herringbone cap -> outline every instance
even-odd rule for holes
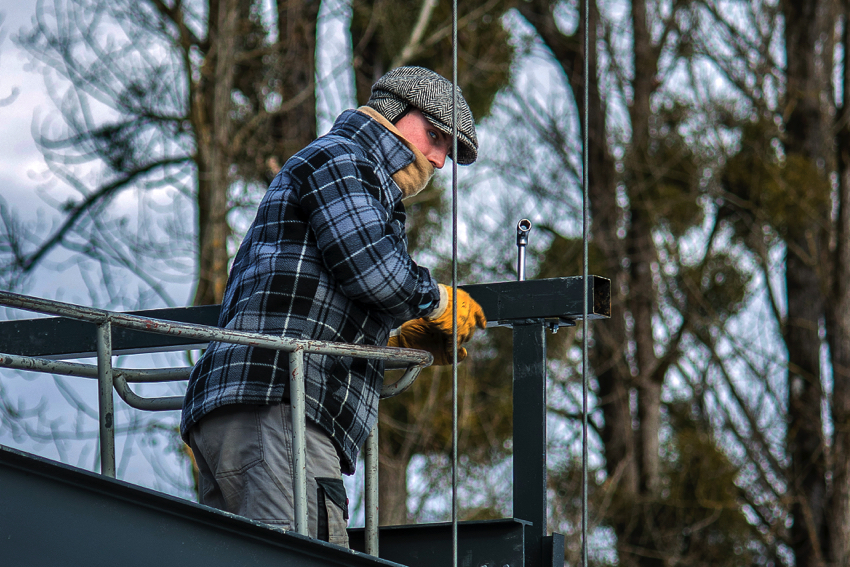
[[[450,136],[452,135],[452,83],[437,73],[422,67],[409,66],[395,69],[382,76],[373,86],[367,105],[375,109],[392,122],[410,105],[419,109],[433,126]],[[457,163],[463,165],[471,164],[477,159],[478,143],[473,115],[458,86],[457,108],[458,128],[458,154]]]

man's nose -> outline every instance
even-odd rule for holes
[[[447,151],[440,149],[435,149],[429,154],[428,159],[433,166],[437,169],[441,169],[444,165],[447,155]]]

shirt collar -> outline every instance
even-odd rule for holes
[[[404,138],[396,128],[380,115],[372,116],[378,113],[367,106],[357,110],[348,110],[340,114],[330,133],[348,137],[382,162],[389,171],[394,180],[401,190],[404,198],[410,197],[421,191],[427,184],[434,172],[434,168],[423,154]]]

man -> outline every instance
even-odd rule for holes
[[[402,199],[417,194],[451,154],[452,84],[436,73],[418,67],[404,67],[389,72],[374,85],[367,106],[341,114],[331,131],[288,160],[271,185],[234,260],[222,304],[219,325],[224,328],[258,332],[293,338],[385,346],[392,328],[401,323],[389,345],[429,349],[438,363],[449,363],[455,347],[461,360],[467,352],[459,345],[469,339],[475,327],[487,324],[480,307],[463,292],[458,293],[458,346],[451,343],[452,290],[438,283],[407,254]],[[288,394],[288,356],[277,351],[213,342],[193,369],[184,402],[181,432],[196,458],[200,474],[200,502],[287,529],[293,528],[291,418]],[[377,420],[379,393],[383,378],[382,361],[305,354],[307,433],[308,529],[311,536],[346,546],[347,501],[340,473],[353,474],[359,449]],[[471,164],[477,157],[477,140],[472,114],[462,96],[458,96],[458,164]]]

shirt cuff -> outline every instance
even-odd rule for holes
[[[438,284],[440,296],[439,302],[436,308],[425,317],[434,320],[444,314],[447,308],[449,299],[448,290],[446,286],[442,284]]]

